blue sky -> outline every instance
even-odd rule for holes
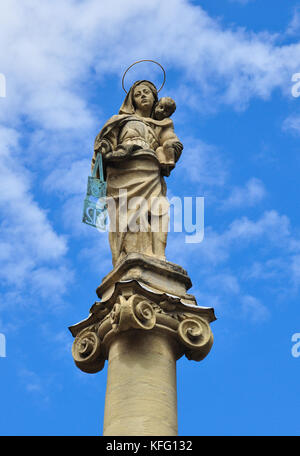
[[[298,1],[218,0],[189,1],[181,0],[141,2],[137,0],[84,1],[66,0],[61,1],[11,0],[0,4],[0,73],[6,77],[6,97],[0,97],[0,199],[1,221],[0,258],[0,332],[6,339],[6,357],[0,357],[1,383],[0,435],[100,435],[102,430],[107,367],[96,375],[84,374],[75,367],[71,354],[72,338],[67,327],[85,318],[96,297],[95,290],[112,266],[107,236],[81,223],[81,215],[94,138],[106,120],[118,111],[124,97],[121,85],[122,74],[130,64],[139,59],[155,59],[166,68],[167,80],[161,94],[176,99],[177,109],[173,117],[176,133],[185,146],[176,170],[167,180],[169,196],[205,196],[205,238],[201,244],[184,244],[184,233],[169,233],[167,258],[187,269],[193,283],[191,291],[200,305],[214,307],[218,320],[212,324],[215,340],[211,353],[202,363],[196,363],[183,358],[178,361],[178,411],[180,435],[299,435],[300,384],[299,377],[300,358],[292,356],[293,334],[300,333],[299,305],[300,261],[299,169],[300,99],[292,96],[292,76],[300,71],[300,5]],[[142,64],[128,74],[127,85],[142,77],[160,85],[162,75],[154,66]]]

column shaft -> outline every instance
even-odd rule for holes
[[[177,435],[177,399],[176,376],[176,348],[172,337],[153,330],[146,331],[140,330],[130,330],[117,334],[109,347],[108,370],[103,436],[172,436]]]

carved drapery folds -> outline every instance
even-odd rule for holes
[[[118,283],[115,291],[107,302],[96,303],[92,308],[93,310],[88,319],[70,328],[72,333],[75,337],[72,352],[75,363],[83,372],[94,373],[100,371],[104,366],[105,361],[108,357],[110,344],[119,333],[130,330],[134,341],[135,331],[158,331],[172,337],[175,343],[177,360],[184,354],[189,360],[200,361],[209,353],[213,343],[213,336],[209,323],[215,319],[203,308],[193,305],[185,305],[173,296],[161,293],[156,293],[145,289],[136,281],[122,283]],[[103,310],[105,305],[106,311]]]

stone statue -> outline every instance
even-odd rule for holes
[[[196,298],[187,292],[192,286],[191,279],[182,267],[165,259],[169,204],[166,197],[165,176],[169,176],[181,154],[183,147],[175,133],[171,116],[177,107],[170,97],[159,98],[155,85],[145,79],[134,83],[128,92],[118,114],[110,118],[95,139],[91,178],[97,177],[96,172],[102,174],[101,157],[106,184],[106,198],[110,223],[109,238],[112,254],[113,268],[102,280],[96,291],[99,301],[94,302],[87,318],[69,327],[74,339],[72,353],[76,366],[84,372],[95,373],[100,371],[108,359],[108,371],[103,436],[143,435],[164,436],[177,435],[177,409],[176,362],[183,354],[190,360],[199,361],[205,358],[211,349],[214,340],[209,324],[216,319],[212,308],[197,305]],[[99,178],[100,183],[105,189],[105,183]]]
[[[163,97],[158,102],[158,93],[154,84],[146,80],[141,80],[134,83],[127,94],[118,114],[113,116],[109,119],[95,139],[94,152],[92,160],[92,170],[98,153],[102,153],[104,170],[107,183],[108,211],[110,218],[115,218],[115,226],[109,233],[109,240],[112,253],[112,260],[115,267],[128,253],[139,253],[165,260],[165,254],[169,204],[166,197],[166,187],[164,176],[168,176],[174,167],[182,152],[183,146],[174,132],[174,126],[170,117],[176,108],[175,102],[169,97]],[[126,203],[122,202],[121,194],[126,189]],[[137,207],[138,197],[141,203]]]

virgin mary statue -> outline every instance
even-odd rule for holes
[[[165,260],[169,204],[166,197],[166,187],[164,176],[169,174],[180,156],[183,147],[175,133],[172,120],[167,117],[160,120],[155,120],[155,109],[158,104],[157,90],[154,84],[145,80],[141,80],[134,83],[127,94],[118,114],[113,116],[109,119],[95,139],[94,152],[92,163],[93,170],[97,154],[101,152],[103,159],[104,173],[107,183],[107,191],[108,211],[110,220],[109,239],[112,255],[114,267],[129,253],[138,253]],[[161,157],[161,150],[167,151],[173,158],[167,165]]]

